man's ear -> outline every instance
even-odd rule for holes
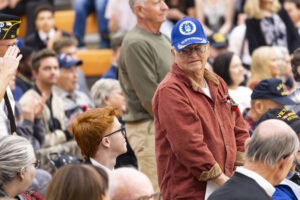
[[[103,137],[102,142],[101,140],[101,145],[102,145],[107,148],[111,147],[110,146],[110,142],[111,143],[108,137]]]
[[[134,12],[138,17],[143,19],[145,17],[144,8],[142,5],[138,4],[137,3],[134,7]]]
[[[264,112],[264,106],[262,102],[263,101],[257,100],[256,100],[253,105],[256,113],[257,113],[261,116]]]
[[[278,167],[281,171],[282,170],[288,165],[290,164],[288,163],[292,162],[291,159],[293,158],[290,158],[294,155],[290,155],[286,157],[281,159],[278,163]]]

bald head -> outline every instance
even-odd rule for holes
[[[291,127],[281,120],[275,119],[271,119],[262,122],[258,125],[253,134],[251,138],[247,141],[246,146],[246,150],[245,154],[247,159],[256,162],[261,162],[267,165],[272,166],[276,164],[279,160],[286,156],[296,153],[299,147],[299,142],[296,134]]]
[[[149,196],[154,193],[153,188],[151,182],[147,176],[141,172],[136,170],[136,169],[131,168],[127,168],[123,167],[125,168],[119,168],[113,171],[110,176],[110,192],[111,200],[128,200],[137,199],[140,197],[145,196]]]

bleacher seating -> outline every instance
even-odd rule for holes
[[[57,28],[66,32],[71,33],[72,33],[73,25],[75,18],[75,12],[72,10],[65,10],[61,11],[56,11],[55,14],[55,24]],[[96,19],[96,15],[94,14],[92,14],[88,16],[86,23],[86,34],[90,34],[97,33],[98,31],[98,29]],[[27,17],[23,16],[21,18],[22,23],[21,24],[19,36],[22,37],[24,37],[26,32],[26,22],[27,24],[26,18]]]
[[[87,49],[78,51],[78,57],[83,60],[83,64],[82,69],[86,77],[87,76],[100,76],[107,71],[107,69],[111,66],[112,60],[112,49]],[[57,28],[67,32],[72,33],[72,30],[75,17],[75,12],[72,10],[65,10],[61,11],[55,11],[55,23]],[[88,18],[86,24],[86,33],[89,34],[98,33],[97,25],[96,20],[96,14],[91,14]],[[24,16],[20,18],[22,22],[21,24],[19,36],[24,37],[26,32],[26,17]]]
[[[100,76],[106,72],[109,68],[111,66],[112,60],[112,50],[110,49],[91,49],[87,50],[82,50],[78,51],[78,57],[83,61],[83,65],[81,67],[86,77],[87,76]]]

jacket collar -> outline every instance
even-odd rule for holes
[[[184,84],[192,88],[194,90],[192,91],[198,92],[201,88],[198,83],[190,78],[180,69],[176,63],[174,63],[172,67],[172,71],[178,78],[184,82]],[[219,81],[213,74],[213,73],[206,69],[205,69],[204,73],[204,77],[206,81],[209,86],[213,85],[217,85],[218,86],[220,82]]]

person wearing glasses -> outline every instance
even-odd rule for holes
[[[209,54],[209,43],[200,22],[193,18],[186,17],[178,21],[174,27],[171,34],[171,39],[172,45],[171,52],[174,58],[174,63],[171,70],[159,85],[154,95],[152,102],[154,117],[155,133],[156,157],[158,168],[158,179],[163,199],[204,199],[205,193],[210,191],[225,183],[232,174],[235,166],[243,163],[244,144],[249,135],[246,124],[235,103],[229,95],[227,86],[223,79],[205,68]]]
[[[287,123],[279,119],[268,119],[268,120],[261,122],[255,130],[253,134],[246,144],[245,159],[244,167],[238,167],[232,177],[222,186],[213,193],[207,200],[230,200],[237,199],[248,200],[257,199],[261,200],[282,199],[299,199],[297,198],[290,198],[286,195],[281,198],[277,198],[273,196],[275,191],[275,186],[279,184],[286,176],[293,165],[299,148],[299,141],[295,132]],[[284,189],[282,191],[289,192],[292,190]]]
[[[33,181],[35,177],[36,171],[35,167],[38,167],[38,162],[35,156],[34,150],[30,142],[26,139],[22,137],[14,135],[9,135],[1,138],[0,143],[0,198],[11,198],[24,199],[17,195],[19,195],[25,192]]]
[[[99,108],[95,108],[88,110],[77,117],[72,124],[72,132],[75,139],[81,151],[82,156],[86,163],[105,169],[108,173],[113,170],[116,163],[116,158],[127,151],[125,138],[126,134],[126,129],[120,123],[117,118],[118,112],[116,108],[108,106],[108,107]]]

